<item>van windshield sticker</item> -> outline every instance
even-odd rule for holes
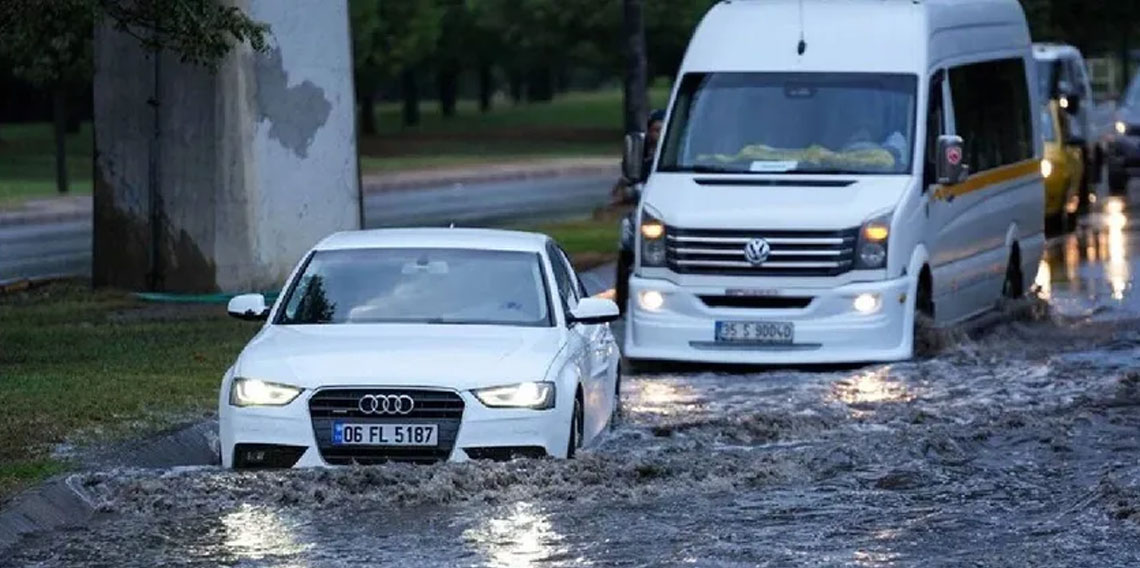
[[[798,166],[798,161],[788,161],[752,161],[750,167],[750,171],[755,172],[787,172],[795,170]]]

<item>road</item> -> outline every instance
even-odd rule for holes
[[[1129,220],[1140,212],[1108,208],[1074,234],[1053,241],[1040,267],[1038,307],[973,336],[946,332],[942,352],[926,360],[849,368],[752,370],[689,368],[626,378],[622,392],[627,417],[602,443],[572,462],[540,461],[243,473],[204,469],[171,472],[132,470],[84,474],[78,479],[100,502],[105,515],[88,529],[42,535],[20,546],[1,566],[579,566],[1017,566],[1140,566],[1140,295],[1133,284],[1140,267],[1140,234]]]
[[[606,201],[614,180],[613,175],[585,175],[511,181],[485,182],[382,192],[367,194],[365,202],[365,222],[367,228],[399,226],[425,226],[455,224],[473,226],[539,220],[588,212]],[[23,279],[57,276],[81,276],[91,274],[91,224],[90,219],[72,219],[40,224],[20,224],[0,226],[0,284]]]

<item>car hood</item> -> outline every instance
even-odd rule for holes
[[[342,325],[269,326],[256,336],[242,352],[235,367],[235,375],[308,388],[367,385],[436,387],[460,390],[543,379],[562,344],[562,330],[558,328],[430,325],[365,325],[346,324]]]
[[[775,229],[836,230],[859,226],[873,215],[894,209],[913,179],[910,175],[786,176],[716,175],[655,173],[646,188],[645,201],[648,207],[663,215],[667,225],[688,229]]]

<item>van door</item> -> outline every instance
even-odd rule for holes
[[[930,206],[931,221],[939,230],[933,269],[936,316],[939,323],[951,323],[991,308],[1000,297],[1010,255],[1006,237],[1013,228],[1020,234],[1034,234],[1043,223],[1039,162],[1034,158],[1036,149],[1024,59],[1012,58],[973,63],[950,68],[946,73],[942,91],[949,132],[963,137],[965,159],[970,169],[970,177],[961,184],[938,188],[933,194]]]

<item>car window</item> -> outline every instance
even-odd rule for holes
[[[526,252],[450,249],[389,248],[319,251],[313,254],[288,291],[276,323],[284,325],[394,323],[553,326],[546,280],[539,254]]]
[[[964,139],[966,157],[972,173],[981,172],[1031,159],[1035,153],[1035,144],[1033,140],[1032,110],[1030,106],[1024,61],[1020,59],[1007,59],[971,64],[951,69],[949,77],[952,94],[956,132]]]
[[[548,254],[554,274],[555,280],[555,285],[564,310],[567,313],[577,305],[578,297],[577,286],[575,282],[576,278],[574,277],[564,256],[560,250],[552,244],[547,247]]]

